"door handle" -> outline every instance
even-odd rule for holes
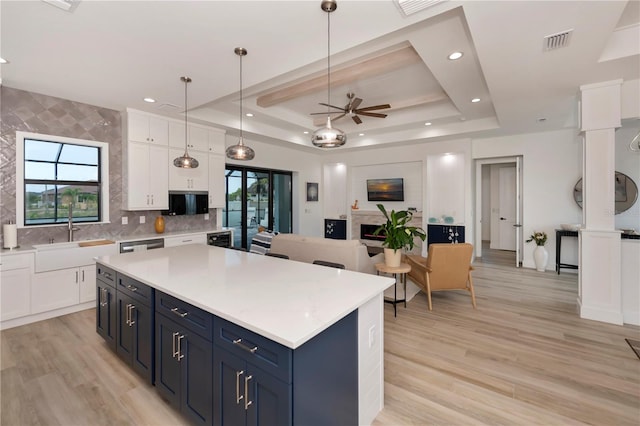
[[[500,217],[501,222],[502,221],[506,220],[508,219],[504,217]]]
[[[236,371],[236,402],[238,406],[243,398],[243,395],[240,394],[240,376],[244,374],[244,373],[243,369],[242,371]]]
[[[248,381],[252,379],[252,375],[248,375],[250,376],[246,376],[244,380],[245,384],[244,401],[245,399],[245,410],[248,410],[249,406],[252,404],[252,401],[249,401],[248,396]]]
[[[512,226],[517,227],[522,227],[522,225],[520,224],[515,224]]]
[[[184,356],[181,352],[182,348],[181,347],[181,343],[185,336],[186,335],[179,335],[177,341],[178,341],[177,348],[178,355],[177,357],[178,361],[179,361],[184,358]]]
[[[178,332],[174,332],[173,334],[172,332],[172,357],[173,357],[177,359],[178,353],[177,349],[176,351],[177,343],[177,338],[179,335],[179,333]]]

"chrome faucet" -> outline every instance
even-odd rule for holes
[[[68,220],[68,241],[71,242],[73,241],[73,232],[78,230],[79,228],[73,226],[73,205],[70,201],[68,211],[69,211]]]

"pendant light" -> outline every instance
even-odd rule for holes
[[[347,137],[346,133],[339,129],[331,127],[330,109],[327,105],[327,122],[325,127],[316,130],[312,136],[312,142],[314,146],[322,148],[332,148],[341,146],[346,143]],[[321,4],[321,9],[327,13],[328,31],[327,67],[328,93],[328,99],[327,104],[331,104],[330,94],[331,92],[330,67],[330,13],[337,9],[337,4],[335,0],[323,0]]]
[[[255,153],[253,149],[245,145],[243,139],[243,103],[242,80],[242,57],[247,55],[247,50],[238,46],[234,51],[240,58],[240,136],[238,144],[230,146],[226,150],[226,156],[231,159],[238,160],[251,160],[255,157]]]
[[[185,151],[183,155],[174,159],[173,163],[175,167],[182,168],[188,168],[186,169],[196,168],[199,166],[199,162],[194,158],[189,156],[188,151],[188,140],[187,107],[187,85],[193,80],[189,77],[181,76],[181,81],[185,83],[185,109],[184,113],[185,117]]]

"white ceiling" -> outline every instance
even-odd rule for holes
[[[338,0],[338,10],[331,14],[332,77],[342,71],[353,77],[332,86],[331,105],[346,105],[349,90],[364,100],[360,107],[390,103],[384,119],[361,116],[363,123],[357,126],[347,115],[333,124],[348,133],[347,149],[386,144],[404,144],[455,138],[542,131],[576,126],[576,96],[580,85],[620,78],[627,80],[640,78],[640,41],[624,39],[625,30],[639,27],[640,17],[639,1],[466,1],[445,1],[406,18],[394,1]],[[128,107],[181,118],[184,104],[184,88],[179,76],[188,75],[194,80],[189,89],[190,118],[226,129],[234,135],[239,127],[239,60],[233,48],[246,47],[248,54],[243,60],[244,110],[256,116],[243,120],[243,128],[250,138],[312,150],[308,134],[318,127],[310,113],[326,111],[318,103],[327,101],[326,83],[271,106],[261,107],[255,102],[259,97],[315,77],[326,78],[327,14],[320,9],[320,0],[276,1],[81,1],[70,14],[41,1],[1,1],[0,6],[1,32],[0,56],[10,61],[2,66],[2,85],[119,110]],[[378,73],[367,61],[403,47],[415,51],[416,57],[398,68],[383,66]],[[551,51],[543,51],[543,36],[573,29],[569,46]],[[459,61],[448,61],[447,54],[458,50],[465,53]],[[154,105],[141,101],[147,95],[159,101]],[[477,103],[469,102],[474,96],[482,99]],[[311,82],[297,87],[310,88]]]

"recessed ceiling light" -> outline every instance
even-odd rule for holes
[[[456,51],[456,52],[451,53],[448,57],[449,60],[455,60],[460,59],[463,55],[463,53],[461,52]]]
[[[423,125],[427,126],[431,126],[433,124],[431,122],[427,122]]]
[[[473,103],[477,103],[480,102],[481,99],[479,98],[474,98],[470,101]]]
[[[251,113],[249,113],[244,114],[248,117],[252,117],[255,115]]]
[[[8,61],[1,57],[0,58],[0,64],[7,64],[8,62]]]
[[[302,133],[306,134],[309,134],[309,131],[305,131]]]
[[[157,101],[154,99],[149,97],[145,97],[143,100],[148,103],[154,103]]]
[[[365,134],[364,133],[360,133],[359,136],[364,136]]]

